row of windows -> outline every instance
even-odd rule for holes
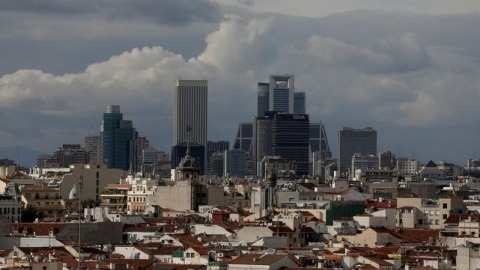
[[[15,207],[17,208],[11,207],[13,208],[5,207],[0,209],[0,213],[4,214],[2,215],[14,214],[12,215],[19,214],[21,213],[21,211],[20,207]]]

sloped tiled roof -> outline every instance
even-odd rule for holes
[[[231,261],[229,264],[233,264],[252,265],[270,265],[287,256],[289,255],[284,254],[263,254],[247,253]]]
[[[59,232],[65,229],[68,225],[68,223],[12,223],[11,226],[11,230],[20,231],[20,228],[21,229],[23,233],[27,233],[29,235],[33,235],[34,232],[37,236],[45,235],[43,236],[49,235],[49,231],[55,230]]]

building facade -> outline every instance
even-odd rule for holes
[[[235,150],[226,150],[224,153],[224,171],[223,175],[229,177],[244,177],[245,175],[245,165],[246,157],[245,152],[241,151],[243,150],[239,150],[233,149]]]
[[[375,129],[368,127],[360,129],[356,129],[348,127],[343,127],[338,133],[338,154],[337,167],[341,176],[348,172],[351,165],[352,158],[355,153],[359,153],[365,155],[377,155],[377,133]]]
[[[269,84],[269,111],[286,112],[290,113],[294,113],[294,75],[270,75]]]
[[[306,96],[305,92],[294,92],[294,114],[306,114]]]
[[[120,105],[109,105],[106,112],[103,117],[101,136],[102,138],[102,162],[107,164],[108,168],[122,169],[123,170],[135,169],[137,162],[137,152],[136,150],[138,135],[137,131],[133,127],[132,121],[127,120],[123,120],[123,115],[120,111]]]
[[[273,122],[273,154],[276,156],[280,156],[296,163],[297,168],[296,175],[308,175],[309,171],[308,161],[309,159],[309,116],[305,114],[288,114],[278,113],[280,114],[275,114]]]
[[[92,164],[100,163],[102,159],[101,158],[102,149],[101,144],[101,137],[97,135],[90,135],[85,137],[84,142],[84,149],[86,153],[86,162],[89,163],[94,163]]]
[[[175,83],[173,107],[173,144],[174,146],[181,143],[188,142],[200,144],[206,147],[207,145],[207,133],[208,85],[208,81],[204,80],[182,80],[178,79]],[[204,153],[203,163],[202,168],[205,169],[206,153]]]

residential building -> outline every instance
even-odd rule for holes
[[[357,170],[363,171],[364,170],[378,170],[378,158],[374,155],[364,155],[359,153],[355,153],[352,158],[351,163],[351,168],[352,176],[351,178],[358,181],[357,179],[354,179],[356,174]]]
[[[418,160],[411,158],[407,158],[401,157],[396,159],[396,170],[398,171],[399,175],[399,176],[406,177],[412,177],[418,174],[420,168],[420,164]]]
[[[153,179],[130,175],[125,179],[125,184],[131,185],[131,189],[127,191],[127,214],[143,214],[148,206],[148,196],[153,195],[153,189],[157,184],[157,180]]]
[[[69,200],[68,195],[62,198],[60,187],[56,185],[42,185],[40,186],[25,186],[21,188],[22,196],[22,203],[26,206],[30,205],[35,207],[38,213],[42,213],[46,215],[52,214],[59,217],[68,214],[72,212],[78,212],[79,206],[79,200]]]
[[[0,216],[4,215],[3,216],[12,222],[21,222],[21,208],[22,210],[21,194],[17,184],[13,182],[11,182],[4,180],[0,180],[1,184],[5,184],[5,188],[0,196]]]
[[[110,184],[105,187],[100,196],[101,200],[100,207],[105,207],[108,209],[108,213],[127,213],[127,204],[128,192],[132,190],[132,185],[128,184]]]
[[[84,142],[84,149],[86,153],[87,157],[86,158],[86,162],[94,164],[99,163],[103,160],[101,158],[102,150],[101,137],[97,135],[90,135],[85,137]]]
[[[378,159],[379,168],[382,169],[392,170],[395,169],[396,165],[396,156],[389,151],[385,151],[387,152],[381,153],[378,156],[379,161]]]
[[[352,158],[355,153],[359,153],[365,155],[377,155],[377,131],[370,127],[360,129],[356,129],[348,127],[343,127],[338,133],[338,155],[337,166],[340,175],[346,175],[351,167]]]
[[[83,164],[87,162],[86,154],[85,150],[82,148],[80,144],[64,144],[56,150],[53,154],[54,158],[59,160],[60,162],[60,166],[63,167],[68,167],[72,164]]]
[[[463,197],[447,196],[439,198],[438,200],[424,199],[418,196],[397,197],[397,226],[407,228],[418,228],[441,229],[450,214],[459,214],[466,213],[467,209],[463,202]]]
[[[70,166],[71,171],[64,175],[60,183],[60,196],[63,198],[68,198],[71,190],[76,183],[77,188],[80,187],[80,195],[82,200],[93,200],[100,203],[100,197],[101,193],[108,184],[117,184],[120,178],[125,177],[125,171],[118,169],[108,169],[106,164],[75,164]]]

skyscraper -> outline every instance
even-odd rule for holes
[[[269,86],[269,111],[272,111],[294,113],[294,75],[270,75]]]
[[[348,127],[343,127],[338,133],[338,170],[340,174],[344,174],[351,167],[353,155],[357,153],[365,155],[376,155],[377,151],[377,132],[372,127],[368,127],[361,129],[355,129]]]
[[[273,130],[273,115],[268,115],[254,118],[254,140],[253,163],[253,170],[255,175],[261,175],[258,169],[259,168],[259,164],[264,156],[268,156],[273,155],[273,147],[272,142]]]
[[[259,82],[257,88],[258,89],[257,96],[257,116],[265,116],[265,112],[269,111],[269,83],[267,83]]]
[[[294,92],[294,113],[297,114],[305,114],[306,112],[306,108],[305,110],[306,105],[305,100],[306,96],[305,92]]]
[[[243,122],[245,123],[240,123],[237,131],[237,135],[234,144],[233,149],[239,149],[243,151],[249,156],[252,154],[252,150],[253,143],[252,145],[253,137],[253,126],[252,122]]]
[[[204,80],[182,80],[178,79],[175,83],[173,110],[173,146],[189,141],[189,142],[203,145],[205,150],[207,146],[207,113],[208,81]],[[206,152],[204,155],[203,162],[206,160]],[[201,164],[201,168],[205,168],[205,164]]]
[[[134,169],[136,168],[137,158],[137,153],[136,151],[138,134],[132,124],[132,121],[128,120],[123,120],[123,115],[120,111],[120,105],[109,105],[103,118],[101,135],[102,139],[102,159],[103,163],[107,164],[108,168],[113,168],[125,170]]]
[[[273,124],[273,154],[276,156],[280,156],[291,161],[295,161],[297,165],[296,174],[299,176],[308,175],[309,171],[309,116],[306,114],[291,114],[279,113],[274,115]]]
[[[329,145],[324,125],[321,123],[310,123],[310,134],[309,138],[310,148],[310,154],[312,154],[312,175],[320,177],[321,180],[323,180],[325,167],[327,164],[327,160],[331,160],[332,154]]]

